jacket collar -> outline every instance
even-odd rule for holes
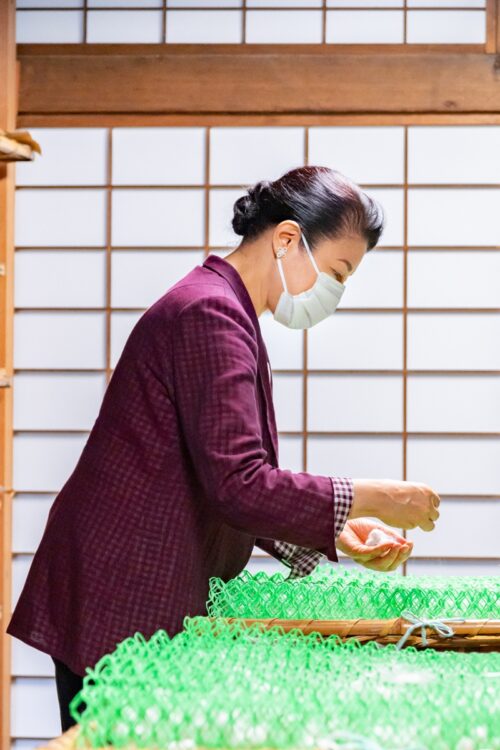
[[[272,396],[270,376],[271,367],[269,361],[265,344],[262,337],[259,321],[253,304],[247,289],[237,270],[229,263],[218,255],[211,254],[203,261],[203,266],[217,273],[229,283],[245,311],[249,316],[254,326],[257,336],[259,352],[258,367],[266,408],[267,424],[277,464],[278,448],[278,440]]]
[[[214,254],[210,254],[205,260],[203,264],[206,267],[214,271],[224,278],[232,287],[243,307],[251,319],[257,333],[260,345],[262,340],[258,318],[253,304],[247,289],[241,277],[236,269],[228,262],[224,259]]]

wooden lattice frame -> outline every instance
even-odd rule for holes
[[[347,112],[338,98],[331,103],[317,96],[317,112],[310,108],[306,94],[315,97],[315,91],[302,92],[295,84],[285,92],[293,108],[291,94],[297,94],[305,109],[289,112],[277,99],[275,112],[263,105],[270,90],[264,88],[250,98],[244,97],[244,112],[223,97],[232,86],[209,88],[199,82],[210,95],[210,109],[192,110],[192,105],[201,101],[191,90],[187,99],[182,88],[190,77],[174,75],[150,49],[141,54],[137,45],[100,46],[98,50],[81,50],[82,45],[22,45],[19,51],[21,74],[20,107],[16,102],[15,0],[4,0],[0,5],[0,127],[9,130],[22,126],[72,126],[157,125],[325,125],[500,124],[500,105],[492,97],[500,40],[500,0],[487,0],[487,43],[478,50],[473,45],[427,46],[405,52],[386,45],[371,46],[369,54],[346,45],[327,61],[329,66],[344,62],[358,73],[350,87],[353,97]],[[13,170],[0,165],[0,484],[1,490],[0,541],[1,587],[0,698],[0,750],[10,750],[10,643],[3,631],[10,616],[11,568],[12,434],[12,338],[13,316]],[[424,98],[421,85],[405,90],[404,109],[397,94],[387,90],[387,101],[378,96],[377,83],[418,74],[419,69],[432,80],[434,89],[444,80],[450,87],[449,98],[439,89],[439,99]],[[256,62],[262,53],[278,58],[279,52],[273,45],[236,50],[209,44],[204,50],[214,60],[217,55],[253,55]],[[189,70],[189,58],[195,61],[196,45],[179,45],[167,54],[181,54],[185,72]],[[158,97],[158,85],[167,81],[179,96]],[[51,750],[69,749],[74,733],[63,736],[65,744],[54,746]],[[225,70],[216,74],[231,76],[232,66],[226,63]],[[366,108],[374,98],[379,101],[379,109]],[[452,84],[458,67],[461,71],[459,85]],[[287,50],[291,61],[299,46]],[[131,92],[135,92],[137,107],[131,106]],[[448,68],[451,74],[444,79],[441,74]],[[466,94],[456,103],[457,95],[463,90]],[[274,62],[283,70],[279,58]],[[75,79],[83,83],[75,88]],[[285,44],[280,52],[287,55]],[[384,68],[388,76],[379,74]],[[106,371],[110,372],[108,356]]]

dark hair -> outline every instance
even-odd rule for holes
[[[384,214],[380,205],[360,189],[358,185],[336,170],[321,166],[303,166],[289,171],[275,181],[262,180],[247,190],[247,194],[241,197],[234,203],[232,225],[235,233],[249,239],[256,237],[269,227],[287,219],[295,220],[303,230],[312,249],[320,238],[333,238],[348,234],[358,234],[366,239],[368,251],[378,243],[384,224]]]

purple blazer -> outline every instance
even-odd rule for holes
[[[57,658],[81,676],[120,641],[138,631],[148,637],[161,627],[172,635],[181,630],[184,616],[205,614],[209,580],[213,575],[226,580],[242,572],[256,543],[272,551],[270,540],[281,540],[320,551],[335,562],[334,495],[331,478],[278,468],[278,446],[267,354],[252,301],[238,273],[226,260],[210,255],[145,312],[132,331],[110,381],[97,418],[76,467],[53,502],[45,530],[6,632]]]

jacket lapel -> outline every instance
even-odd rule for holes
[[[233,266],[222,258],[215,255],[209,255],[205,260],[203,265],[221,276],[229,283],[241,304],[251,319],[256,332],[258,343],[258,365],[259,385],[263,397],[267,419],[266,423],[274,456],[274,464],[278,466],[278,439],[272,395],[272,381],[271,368],[265,344],[263,340],[257,315],[249,294],[239,274]]]

